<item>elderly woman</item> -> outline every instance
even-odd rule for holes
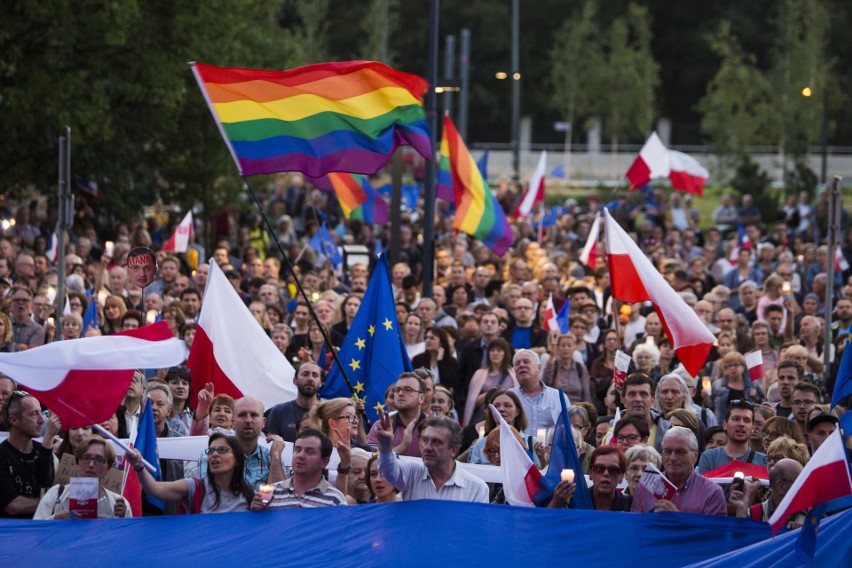
[[[542,375],[545,385],[562,390],[572,402],[592,402],[589,373],[585,365],[576,361],[574,356],[577,343],[575,334],[564,334],[557,338],[555,356],[551,358],[545,366]]]
[[[207,476],[201,479],[183,479],[165,482],[156,481],[142,464],[142,455],[133,448],[125,454],[127,460],[137,473],[142,487],[147,494],[162,500],[183,502],[187,509],[194,514],[201,513],[217,513],[247,511],[254,496],[254,490],[244,480],[245,458],[243,449],[237,438],[218,431],[209,437],[207,451]]]
[[[435,388],[430,410],[435,415],[453,418],[454,399],[451,392],[445,387],[441,385],[437,385]]]
[[[670,373],[662,377],[657,384],[653,408],[665,416],[677,409],[685,409],[693,413],[704,428],[716,425],[717,421],[714,413],[705,408],[699,406],[694,403],[690,389],[683,377],[677,373]],[[701,439],[698,433],[696,438]]]
[[[660,357],[660,350],[654,344],[648,343],[639,343],[634,349],[632,356],[634,366],[634,370],[629,371],[629,373],[640,372],[650,376],[653,369],[658,365]]]
[[[752,383],[746,371],[745,358],[739,353],[735,351],[729,353],[722,358],[722,365],[725,375],[713,382],[711,394],[717,421],[721,422],[725,417],[730,401],[737,400],[746,400],[755,404],[761,402],[764,398],[762,390],[758,383]]]
[[[83,329],[83,320],[81,316],[74,311],[63,316],[62,326],[63,330],[62,336],[64,340],[80,339]]]
[[[489,433],[485,439],[484,452],[489,464],[499,467],[501,466],[500,441],[500,428],[495,428]],[[506,504],[507,502],[503,490],[502,484],[489,484],[490,495],[489,502],[493,504]],[[513,434],[521,445],[525,445],[518,431],[510,425],[510,429]]]
[[[104,483],[107,474],[115,461],[115,452],[110,443],[98,436],[90,436],[79,443],[73,451],[78,468],[77,476],[82,477],[97,478],[99,482],[98,498],[98,518],[109,518],[132,517],[132,512],[122,496],[105,488]],[[38,520],[57,520],[70,518],[70,490],[66,484],[58,484],[49,489],[39,503],[33,519]]]
[[[786,458],[792,459],[798,462],[805,467],[809,458],[809,454],[807,446],[803,443],[796,442],[794,439],[786,436],[782,436],[769,444],[766,453],[767,468],[770,469],[779,461]]]
[[[639,444],[630,448],[625,452],[626,462],[626,480],[629,486],[624,492],[629,495],[635,495],[635,489],[644,471],[646,466],[650,463],[659,469],[662,467],[662,460],[660,454],[651,446],[643,444]]]

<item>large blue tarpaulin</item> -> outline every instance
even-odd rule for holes
[[[74,521],[0,521],[0,566],[62,566],[113,567],[124,564],[169,565],[214,561],[216,566],[318,566],[344,563],[348,566],[424,565],[509,567],[563,565],[598,567],[631,565],[660,568],[698,563],[753,545],[747,559],[767,565],[767,557],[777,557],[777,545],[787,546],[796,533],[772,541],[769,525],[755,521],[677,513],[630,514],[588,511],[531,509],[492,505],[428,501],[305,510],[293,510],[134,519]],[[848,513],[823,522],[818,541],[819,566],[846,565],[850,556],[849,525],[851,518]],[[824,551],[826,541],[835,549],[830,555]],[[746,565],[741,560],[727,565]]]

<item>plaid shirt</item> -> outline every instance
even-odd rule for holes
[[[715,515],[727,515],[727,508],[724,493],[719,485],[703,477],[693,470],[685,484],[677,490],[671,500],[679,511]],[[651,492],[642,485],[637,485],[631,512],[649,512],[654,510],[654,506],[657,500]]]

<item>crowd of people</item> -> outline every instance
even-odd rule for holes
[[[516,221],[513,248],[501,258],[477,241],[446,229],[452,209],[439,207],[433,294],[422,296],[423,246],[419,211],[404,211],[391,277],[399,329],[414,371],[387,378],[386,413],[369,425],[358,397],[321,400],[318,395],[367,289],[376,253],[389,250],[390,230],[345,220],[329,194],[309,189],[298,175],[274,182],[262,192],[267,214],[274,219],[280,249],[254,214],[223,211],[214,221],[217,237],[211,255],[262,328],[295,366],[296,399],[269,407],[249,393],[237,401],[208,387],[193,393],[191,368],[137,370],[122,404],[102,426],[119,437],[134,439],[145,404],[151,406],[158,437],[210,435],[207,448],[197,461],[162,460],[162,480],[153,479],[135,450],[124,454],[148,497],[164,501],[163,508],[145,502],[145,514],[205,513],[429,499],[506,503],[500,484],[487,484],[458,463],[501,465],[499,427],[490,409],[495,407],[543,471],[548,467],[553,432],[565,400],[584,474],[589,477],[595,509],[613,511],[680,511],[768,519],[808,460],[834,430],[849,401],[828,409],[837,369],[852,323],[851,231],[843,235],[839,257],[831,259],[825,242],[826,195],[792,197],[772,216],[755,208],[750,196],[724,196],[710,223],[703,223],[690,199],[674,193],[665,208],[663,194],[639,200],[627,193],[606,207],[717,339],[703,368],[694,377],[685,371],[651,304],[623,304],[612,297],[603,241],[589,266],[577,260],[597,211],[604,206],[594,194],[582,207],[572,198],[555,224],[541,232],[528,221]],[[162,320],[191,349],[209,270],[204,247],[193,241],[185,254],[161,250],[175,224],[158,208],[147,218],[104,228],[102,219],[83,206],[65,244],[64,266],[58,266],[50,245],[57,214],[35,202],[6,207],[13,222],[0,237],[0,352],[22,351],[55,341],[110,334]],[[0,381],[5,440],[0,446],[0,517],[58,519],[69,518],[68,490],[54,479],[60,458],[73,454],[79,476],[101,479],[98,517],[130,516],[123,498],[105,487],[104,480],[117,459],[113,447],[89,428],[69,429],[5,374]],[[371,262],[347,262],[340,270],[306,242],[324,221],[340,244],[366,244]],[[751,478],[740,489],[720,486],[701,475],[736,460],[767,468],[768,487]],[[135,247],[152,247],[158,260],[153,282],[140,288],[128,268],[128,256]],[[657,499],[639,480],[649,463],[660,469],[677,489],[669,499]],[[550,299],[557,311],[567,302],[570,320],[566,331],[543,331],[544,313]],[[567,479],[555,487],[549,507],[569,507],[577,484]],[[64,271],[67,312],[55,326],[58,271]],[[627,378],[620,385],[612,380],[618,350],[631,357]],[[750,377],[744,356],[757,350],[762,354],[764,376]],[[308,296],[298,295],[292,274],[282,265],[286,254]],[[836,262],[834,297],[828,297],[828,263]]]

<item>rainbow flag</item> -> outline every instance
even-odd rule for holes
[[[192,69],[222,135],[242,176],[297,170],[315,178],[331,172],[373,173],[385,165],[398,145],[410,144],[426,159],[430,158],[429,134],[423,106],[423,95],[429,84],[422,78],[395,70],[381,63],[364,61],[322,63],[285,71],[274,71],[216,67],[193,62]]]
[[[513,242],[512,231],[504,213],[461,137],[449,117],[445,116],[443,134],[440,149],[439,180],[451,180],[456,208],[454,228],[477,238],[498,255],[503,255]]]
[[[367,223],[385,225],[388,221],[388,204],[364,175],[335,172],[326,176],[340,203],[342,211],[347,219],[361,220]]]

